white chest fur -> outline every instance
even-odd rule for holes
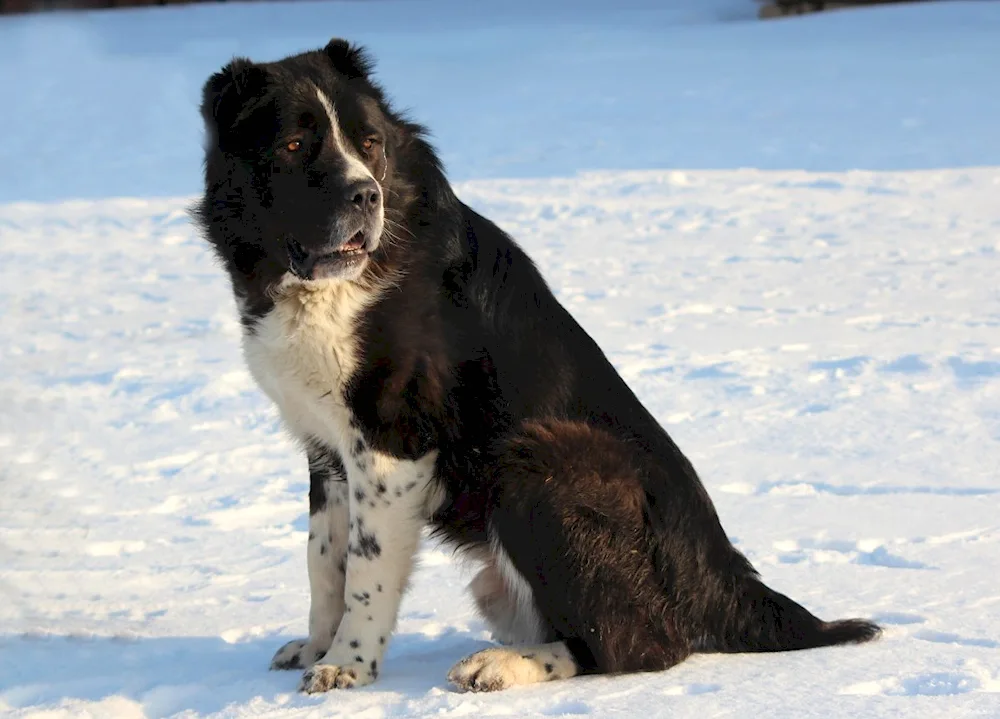
[[[396,459],[367,447],[358,429],[352,425],[352,414],[344,399],[345,384],[356,368],[360,349],[355,330],[359,316],[378,296],[349,283],[299,283],[285,290],[276,301],[274,309],[257,322],[254,332],[244,335],[244,354],[248,367],[260,387],[276,404],[288,429],[301,440],[315,438],[339,453],[347,471],[349,485],[364,490],[374,486],[377,495],[385,493],[383,501],[409,493],[408,501],[420,506],[424,515],[432,513],[443,501],[443,488],[432,481],[436,452],[431,452],[414,461]]]
[[[274,308],[256,324],[255,331],[244,336],[244,354],[248,367],[261,389],[276,403],[289,430],[301,437],[314,437],[342,451],[352,435],[349,426],[350,415],[343,398],[344,385],[356,367],[359,348],[355,328],[359,314],[375,299],[374,294],[351,283],[324,283],[300,283],[285,289],[276,300]]]

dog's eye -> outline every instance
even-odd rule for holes
[[[378,141],[377,137],[373,136],[370,136],[365,138],[361,145],[366,152],[370,152]]]
[[[298,152],[302,146],[302,142],[299,140],[292,140],[287,142],[285,148],[288,152],[293,153]]]

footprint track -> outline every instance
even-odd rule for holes
[[[853,684],[843,688],[840,694],[871,696],[947,696],[963,694],[979,690],[982,685],[979,677],[963,672],[930,672],[901,677],[894,676]]]
[[[785,540],[774,542],[773,546],[779,553],[772,558],[781,564],[795,564],[805,562],[819,564],[823,563],[856,564],[898,569],[935,569],[933,567],[917,560],[909,559],[897,553],[891,552],[880,540],[825,540],[801,539],[799,540]]]

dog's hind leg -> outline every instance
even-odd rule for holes
[[[272,659],[271,669],[304,669],[310,667],[329,650],[345,609],[344,592],[349,523],[348,486],[343,465],[334,451],[311,444],[307,451],[310,475],[310,509],[307,563],[311,598],[308,639],[293,640],[281,647]]]
[[[526,594],[537,617],[541,645],[486,650],[455,666],[450,677],[460,686],[484,690],[583,673],[618,673],[666,669],[687,657],[694,648],[681,619],[676,597],[656,566],[644,512],[646,508],[637,450],[608,432],[583,423],[553,420],[527,423],[496,455],[489,480],[497,496],[488,521],[491,554],[496,564],[495,575],[483,577],[507,591],[492,607],[524,606]],[[535,663],[526,655],[558,652],[564,646],[574,670],[557,660]]]
[[[535,607],[530,587],[511,565],[508,557],[500,551],[499,555],[483,550],[485,565],[470,583],[469,588],[478,609],[490,628],[495,641],[507,645],[531,644],[544,642],[546,638],[542,621]]]
[[[487,649],[476,653],[457,663],[448,674],[449,681],[458,688],[474,692],[494,691],[514,686],[568,678],[576,675],[579,669],[568,647],[562,641],[551,641],[544,623],[535,606],[531,588],[514,567],[501,546],[495,544],[491,547],[486,544],[474,552],[485,563],[469,586],[479,612],[490,626],[495,640],[507,646]]]

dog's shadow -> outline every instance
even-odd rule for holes
[[[163,717],[186,711],[201,714],[217,712],[232,704],[243,704],[257,697],[285,706],[307,706],[320,700],[297,693],[300,671],[271,672],[267,669],[273,653],[289,636],[230,643],[218,637],[176,637],[127,639],[60,637],[35,638],[9,635],[0,638],[0,704],[13,708],[60,705],[67,700],[99,701],[118,696],[138,703],[146,717]],[[395,635],[386,660],[385,670],[375,684],[351,693],[370,692],[375,703],[385,702],[387,692],[401,699],[423,695],[435,688],[446,689],[446,674],[455,661],[489,644],[462,632],[451,631],[432,637],[417,633]]]

